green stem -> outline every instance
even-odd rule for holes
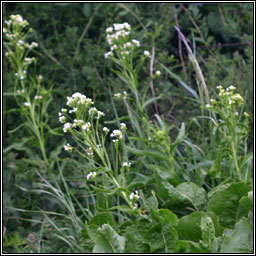
[[[233,141],[232,139],[231,144],[233,155],[234,160],[236,169],[238,175],[240,180],[242,180],[241,173],[241,171],[238,165],[237,157],[236,152],[235,146],[234,143],[234,139]]]

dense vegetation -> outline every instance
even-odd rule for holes
[[[3,56],[3,253],[253,253],[253,128],[253,3],[195,3],[191,4],[157,3],[3,3]]]

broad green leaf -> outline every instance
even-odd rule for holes
[[[191,205],[196,211],[203,210],[205,207],[207,200],[207,198],[205,190],[197,185],[193,183],[189,182],[182,183],[177,186],[176,188],[169,183],[166,180],[162,181],[163,186],[167,189],[170,197],[170,199],[167,206],[184,207]]]
[[[172,228],[170,224],[159,224],[161,223],[157,224],[151,228],[145,233],[142,240],[150,246],[150,253],[172,253],[175,248],[176,248],[177,244],[177,234],[176,229]]]
[[[231,236],[225,236],[220,251],[220,253],[253,253],[253,225],[244,217],[236,224]]]
[[[237,217],[239,220],[242,216],[247,217],[248,217],[248,215],[249,211],[253,211],[253,191],[250,191],[247,195],[241,198],[239,202],[239,207],[237,215]]]
[[[161,167],[156,165],[146,164],[146,166],[149,170],[153,170],[154,171],[158,174],[160,178],[164,180],[165,179],[173,185],[175,185],[175,186],[181,183],[181,180],[178,174],[172,172],[171,169]]]
[[[222,186],[221,190],[217,191],[212,195],[210,200],[208,204],[208,211],[212,211],[213,212],[218,216],[220,220],[220,224],[224,226],[229,228],[233,228],[237,220],[236,219],[239,206],[239,200],[244,196],[251,190],[250,186],[244,183],[240,182],[238,183],[233,183],[229,185],[223,186],[225,187]]]
[[[108,224],[104,224],[101,228],[98,228],[98,236],[97,236],[93,250],[93,253],[122,253],[124,252],[125,244],[125,237],[121,236],[118,235],[112,227]]]
[[[103,212],[98,214],[97,214],[90,220],[89,224],[91,225],[91,224],[99,226],[102,226],[104,224],[108,224],[112,226],[115,224],[114,219],[112,213],[108,212]]]
[[[158,214],[159,212],[160,221],[161,223],[166,224],[170,224],[174,226],[176,226],[178,223],[178,218],[174,213],[167,209],[159,209]]]
[[[207,252],[212,253],[217,253],[218,251],[218,242],[216,237],[215,236],[215,231],[214,224],[211,218],[212,217],[202,217],[201,222],[202,241],[204,245],[206,248]]]
[[[128,253],[148,253],[150,250],[150,246],[146,243],[143,242],[143,237],[141,236],[141,232],[143,232],[143,229],[141,229],[134,223],[135,224],[127,227],[125,232],[126,242],[125,252]],[[145,229],[144,232],[147,232],[147,229]]]
[[[202,234],[201,227],[201,219],[204,217],[211,217],[212,221],[213,221],[215,230],[216,236],[220,236],[221,235],[223,231],[223,227],[219,224],[219,220],[217,216],[214,213],[210,212],[195,212],[191,214],[183,217],[179,219],[178,225],[175,227],[178,232],[179,236],[179,239],[184,240],[190,240],[198,243],[201,238]]]
[[[187,198],[190,198],[189,202],[193,202],[193,206],[194,204],[198,210],[204,210],[206,206],[207,202],[207,198],[206,191],[201,187],[191,182],[185,182],[187,183],[182,183],[177,186],[176,189],[181,193],[184,195],[185,194]]]

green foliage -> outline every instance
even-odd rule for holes
[[[253,3],[248,3],[25,3],[3,3],[4,36],[3,83],[3,253],[126,253],[253,253],[253,153],[252,149],[253,83]]]

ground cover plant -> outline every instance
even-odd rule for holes
[[[252,19],[253,3],[202,4],[137,3],[4,3],[3,115],[3,253],[253,253],[253,218],[252,87]]]

